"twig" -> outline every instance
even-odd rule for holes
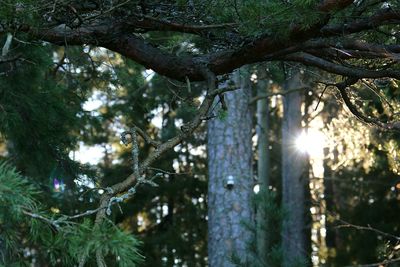
[[[139,167],[139,175],[134,173],[130,175],[124,180],[121,182],[117,183],[110,187],[110,192],[104,194],[100,200],[99,209],[96,215],[94,231],[98,228],[101,223],[106,219],[107,215],[111,214],[111,206],[112,204],[121,202],[135,194],[137,187],[142,184],[148,184],[152,186],[159,186],[152,181],[157,177],[163,175],[159,173],[149,179],[139,176],[147,170],[149,166],[165,152],[179,144],[185,139],[192,134],[203,121],[202,118],[207,115],[216,95],[216,83],[217,81],[214,74],[206,71],[205,77],[209,82],[207,95],[198,109],[196,116],[189,122],[184,125],[186,130],[179,133],[174,137],[161,144],[145,158]],[[125,132],[120,136],[123,138],[129,133]],[[123,192],[127,192],[117,197],[114,197],[118,194]],[[82,256],[82,262],[85,261],[83,254]],[[102,255],[99,254],[100,260],[101,260]]]
[[[22,210],[22,213],[29,216],[33,218],[39,219],[53,226],[54,226],[55,229],[59,230],[60,226],[57,222],[43,216],[39,214],[34,213],[24,210]]]
[[[133,125],[133,129],[144,139],[144,141],[156,148],[161,144],[160,142],[153,139],[144,131],[142,129],[135,125]],[[132,132],[126,131],[122,133],[121,132],[120,140],[126,145],[132,143],[132,136]],[[129,140],[125,137],[128,135],[130,135],[131,136],[131,140]]]
[[[140,176],[139,171],[139,148],[137,138],[136,129],[134,126],[131,131],[132,139],[132,149],[133,167],[133,172],[136,177],[138,177]]]
[[[61,58],[54,68],[52,72],[53,72],[53,75],[55,75],[60,67],[62,67],[62,65],[64,65],[66,58],[66,54],[67,54],[64,50],[64,52]]]
[[[310,88],[308,87],[304,87],[300,88],[296,88],[292,89],[282,92],[271,93],[263,95],[259,95],[255,97],[254,97],[249,101],[249,105],[251,105],[258,101],[259,100],[266,98],[272,97],[273,96],[286,95],[297,91],[301,91]]]
[[[314,110],[315,111],[317,110],[323,96],[325,92],[328,87],[329,86],[325,84],[325,86],[318,99],[317,105],[316,106]]]
[[[110,198],[107,206],[106,213],[108,216],[111,215],[111,207],[113,204],[120,203],[130,198],[137,193],[136,192],[136,191],[139,186],[143,184],[148,184],[152,186],[157,187],[158,185],[153,180],[158,177],[162,176],[162,174],[161,173],[157,173],[157,174],[150,178],[151,179],[146,179],[143,177],[141,177],[137,179],[137,183],[132,187],[125,193],[119,196],[112,197]]]
[[[68,219],[75,219],[87,216],[94,214],[100,210],[102,208],[96,208],[98,209],[88,210],[82,213],[70,216],[64,215],[60,218],[64,218],[61,220],[56,220],[59,221],[64,221]]]
[[[154,170],[165,174],[172,175],[182,175],[191,174],[191,172],[187,172],[181,173],[171,172],[158,168],[152,167],[148,167],[149,170]]]
[[[400,258],[393,258],[395,259],[391,259],[385,260],[381,262],[374,263],[368,264],[357,265],[353,265],[345,266],[346,267],[356,267],[354,266],[361,267],[376,267],[387,266],[385,265],[397,262],[400,262]]]
[[[188,92],[191,93],[191,83],[189,77],[186,76],[185,78],[186,80]]]
[[[387,130],[395,130],[399,131],[400,129],[400,123],[398,122],[383,122],[375,118],[370,117],[365,115],[360,112],[357,108],[351,101],[349,96],[346,91],[346,88],[354,84],[358,81],[358,78],[349,78],[344,81],[339,83],[333,84],[339,91],[344,102],[347,107],[353,115],[354,115],[363,122],[365,123],[374,125],[382,129]]]
[[[335,227],[336,228],[353,228],[359,230],[365,230],[374,232],[386,237],[387,237],[400,241],[400,237],[380,230],[372,227],[370,225],[366,226],[356,225],[348,222],[341,219],[338,219],[336,220],[344,224],[342,224]]]

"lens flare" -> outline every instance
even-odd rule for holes
[[[312,157],[320,157],[323,151],[323,149],[326,145],[326,138],[324,134],[320,131],[315,129],[310,129],[307,131],[303,131],[296,139],[295,143],[296,147],[300,152],[305,153]]]

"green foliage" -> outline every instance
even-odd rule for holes
[[[107,220],[99,226],[94,226],[90,220],[84,220],[84,222],[78,225],[70,225],[62,229],[59,234],[58,239],[55,243],[65,243],[69,249],[68,252],[77,263],[81,257],[91,259],[96,257],[96,252],[100,251],[102,255],[115,264],[122,267],[135,266],[143,260],[143,256],[139,254],[138,247],[141,243],[132,236],[122,231],[111,222]],[[62,249],[63,245],[59,248]]]
[[[28,179],[22,176],[12,167],[8,163],[0,162],[0,227],[2,235],[0,241],[0,264],[7,266],[17,266],[29,262],[29,257],[23,252],[31,249],[42,250],[47,252],[40,256],[46,258],[54,266],[75,266],[82,256],[94,259],[96,251],[100,250],[109,262],[114,262],[115,266],[127,267],[136,265],[143,260],[138,249],[140,242],[130,234],[124,232],[108,220],[98,226],[94,226],[90,220],[85,220],[81,223],[73,223],[65,222],[56,229],[50,222],[58,218],[38,210],[37,196],[43,193],[31,185]],[[35,254],[30,257],[36,258]]]
[[[247,229],[249,229],[254,235],[255,239],[250,241],[248,245],[248,254],[250,259],[250,263],[245,263],[236,255],[232,255],[231,260],[237,267],[257,267],[278,266],[282,265],[283,249],[281,245],[281,225],[286,215],[284,210],[280,206],[278,197],[276,192],[270,190],[266,192],[262,191],[254,195],[252,200],[255,207],[256,207],[257,213],[261,212],[266,216],[263,219],[264,223],[256,228],[249,222],[243,222]],[[257,238],[256,240],[257,232],[261,230],[266,232],[268,241],[266,251],[259,253],[257,246]],[[292,267],[301,267],[308,266],[299,260]]]
[[[71,90],[68,86],[49,77],[49,70],[52,66],[52,47],[46,45],[26,48],[26,45],[20,45],[12,51],[21,54],[21,61],[17,61],[8,67],[7,71],[11,70],[8,74],[0,76],[0,107],[2,111],[0,115],[0,133],[8,140],[9,150],[15,164],[23,173],[32,177],[47,178],[51,170],[57,162],[68,164],[67,150],[74,146],[76,140],[73,135],[67,134],[77,129],[83,120],[75,115],[81,110],[81,98]]]
[[[0,225],[1,233],[0,246],[4,246],[5,250],[11,254],[7,255],[3,255],[3,259],[18,252],[19,242],[19,235],[14,228],[17,224],[15,223],[24,222],[26,216],[22,214],[24,210],[32,210],[36,208],[36,202],[34,198],[39,192],[30,184],[28,180],[23,178],[15,169],[5,162],[0,161]],[[0,251],[0,253],[4,253],[4,251]]]
[[[180,129],[176,124],[190,120],[199,104],[197,99],[203,87],[192,83],[190,93],[186,89],[186,84],[177,86],[157,74],[149,83],[143,77],[144,68],[116,54],[88,47],[61,49],[47,45],[28,48],[24,46],[18,50],[27,61],[22,64],[18,60],[12,72],[0,77],[0,106],[5,112],[0,114],[0,132],[12,162],[33,183],[45,190],[38,197],[46,206],[40,210],[52,208],[61,213],[50,213],[37,210],[33,213],[55,221],[60,214],[72,214],[94,208],[99,195],[94,189],[83,193],[86,188],[76,186],[73,180],[78,179],[87,171],[68,158],[68,152],[75,149],[78,141],[82,141],[86,144],[118,147],[118,153],[108,156],[118,164],[107,165],[106,161],[91,167],[99,174],[92,181],[98,186],[106,186],[126,177],[131,171],[131,151],[119,146],[119,139],[114,126],[110,127],[110,121],[118,121],[118,130],[130,129],[134,123],[154,136],[165,140],[179,133]],[[172,159],[178,160],[182,172],[187,174],[176,179],[166,175],[157,189],[142,188],[133,202],[121,203],[122,215],[117,210],[112,214],[120,227],[130,232],[140,233],[144,242],[141,248],[146,260],[144,266],[172,266],[161,259],[167,256],[171,262],[175,256],[190,265],[196,262],[204,267],[207,247],[204,238],[206,234],[206,185],[204,156],[194,156],[189,153],[190,149],[204,143],[204,135],[199,133],[196,140],[189,140],[184,145],[186,153],[180,156],[173,150],[153,166],[173,172]],[[101,234],[91,233],[92,222],[61,224],[58,230],[41,220],[24,216],[27,223],[17,222],[12,224],[22,226],[22,230],[8,226],[10,234],[16,234],[15,240],[29,240],[18,247],[18,262],[25,260],[29,263],[34,258],[40,263],[50,263],[56,266],[72,266],[77,263],[79,252],[89,255],[88,266],[96,266],[94,254],[98,248],[102,251],[110,265],[131,266],[141,258],[135,251],[136,247],[134,237],[112,227],[101,227]],[[178,217],[171,214],[160,220],[158,208],[166,203],[171,203],[183,214]],[[93,91],[93,98],[105,101],[97,110],[89,112],[82,109],[83,104]],[[157,226],[141,234],[138,227],[133,227],[137,214],[142,214],[150,224]],[[67,189],[63,192],[54,192],[53,179],[63,177]],[[150,122],[157,115],[156,110],[161,114],[165,128],[161,131]],[[145,156],[151,148],[140,139],[140,158]],[[26,259],[22,257],[22,249],[27,249],[36,248],[36,254]],[[68,60],[55,71],[54,67],[65,51]],[[192,199],[203,199],[195,205]],[[192,229],[193,222],[198,226]],[[8,259],[7,266],[13,263]],[[194,179],[192,172],[197,174]]]
[[[115,221],[125,229],[141,236],[143,243],[141,250],[146,259],[141,266],[173,266],[175,259],[180,261],[177,265],[200,266],[206,266],[207,243],[204,237],[207,235],[207,223],[205,218],[207,214],[206,193],[207,189],[206,172],[206,160],[203,154],[194,156],[191,152],[194,148],[204,144],[205,136],[203,131],[198,131],[195,138],[189,138],[176,150],[169,151],[151,166],[167,171],[157,182],[160,186],[156,188],[143,187],[138,191],[133,199],[121,204],[122,214],[115,208]],[[145,130],[151,136],[160,140],[165,141],[179,133],[181,124],[192,119],[199,104],[198,98],[204,88],[202,84],[192,83],[190,92],[186,83],[171,81],[156,74],[148,83],[141,74],[145,69],[127,59],[123,59],[113,66],[117,77],[111,80],[113,84],[119,90],[102,89],[102,94],[106,95],[109,102],[99,109],[101,116],[99,129],[103,132],[105,139],[105,144],[114,144],[117,148],[120,142],[112,128],[108,130],[107,125],[110,120],[120,120],[122,129],[127,130],[134,124]],[[111,166],[101,163],[99,173],[101,173],[101,185],[106,186],[126,177],[131,172],[132,166],[131,146],[123,146],[111,157],[118,163]],[[140,153],[140,158],[146,157],[152,148],[139,137]],[[156,116],[162,123],[162,130],[151,122]],[[149,178],[156,173],[148,172]],[[164,213],[168,206],[168,214]]]
[[[39,10],[44,7],[37,6],[41,1],[43,5],[44,4],[42,1],[32,0],[3,0],[1,3],[2,7],[0,10],[0,18],[2,19],[2,23],[7,24],[16,23],[20,24],[25,23],[31,23],[35,22],[39,15]]]
[[[11,216],[17,216],[22,213],[23,208],[34,209],[36,205],[34,198],[38,195],[39,191],[32,186],[28,179],[24,178],[12,167],[4,161],[0,161],[0,203],[1,207],[11,207]],[[19,196],[17,199],[15,195]]]
[[[315,6],[320,1],[312,0],[280,1],[260,1],[256,0],[236,1],[225,1],[212,1],[210,9],[214,18],[216,18],[221,22],[226,22],[228,23],[235,22],[239,24],[239,28],[242,33],[255,36],[261,34],[269,34],[281,39],[287,38],[288,30],[288,26],[299,26],[304,30],[319,22],[321,15],[316,11]],[[266,28],[269,32],[265,32]]]
[[[217,118],[222,121],[225,121],[228,115],[228,111],[223,109],[219,109],[217,113]]]

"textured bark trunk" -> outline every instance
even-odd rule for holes
[[[249,76],[243,68],[232,75],[234,83],[242,89],[224,94],[228,110],[226,118],[210,120],[208,124],[208,159],[209,175],[208,198],[208,258],[210,267],[233,267],[232,256],[246,262],[248,253],[247,248],[248,244],[253,238],[251,232],[242,222],[253,224],[254,222],[251,200],[253,189],[252,160],[252,145],[251,141],[252,119],[248,103],[251,92]],[[231,190],[225,186],[230,177],[235,182]]]
[[[269,183],[269,140],[268,136],[269,128],[269,118],[268,107],[269,99],[265,98],[257,101],[257,131],[258,141],[257,148],[258,154],[257,169],[257,173],[260,190],[260,194],[267,194]],[[268,251],[268,221],[266,212],[265,211],[265,207],[266,203],[258,203],[256,220],[257,228],[257,253],[261,262],[266,262]],[[266,78],[266,71],[261,69],[258,76],[263,77],[257,84],[257,95],[261,96],[268,94],[268,81]]]
[[[302,93],[299,91],[294,91],[284,96],[283,101],[284,111],[282,126],[282,206],[287,215],[284,219],[282,232],[283,258],[283,267],[290,267],[306,260],[306,249],[305,222],[305,199],[306,181],[305,176],[306,156],[297,150],[295,144],[296,138],[300,135],[301,131],[302,114],[301,110],[302,100]],[[293,68],[284,86],[286,91],[303,87],[300,71]]]

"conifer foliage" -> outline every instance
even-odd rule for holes
[[[93,232],[93,221],[86,219],[81,223],[72,222],[69,218],[61,216],[55,216],[45,212],[46,206],[38,202],[39,195],[43,193],[33,186],[26,177],[19,174],[10,164],[3,161],[0,165],[0,219],[2,236],[1,241],[1,266],[19,266],[30,263],[31,257],[35,257],[35,249],[44,249],[46,253],[39,256],[46,258],[41,260],[52,266],[75,266],[82,257],[95,258],[96,251],[100,250],[102,254],[111,259],[110,262],[114,262],[115,266],[134,266],[143,259],[138,250],[140,243],[131,235],[124,232],[111,222],[105,221]],[[94,262],[87,266],[96,266]]]

